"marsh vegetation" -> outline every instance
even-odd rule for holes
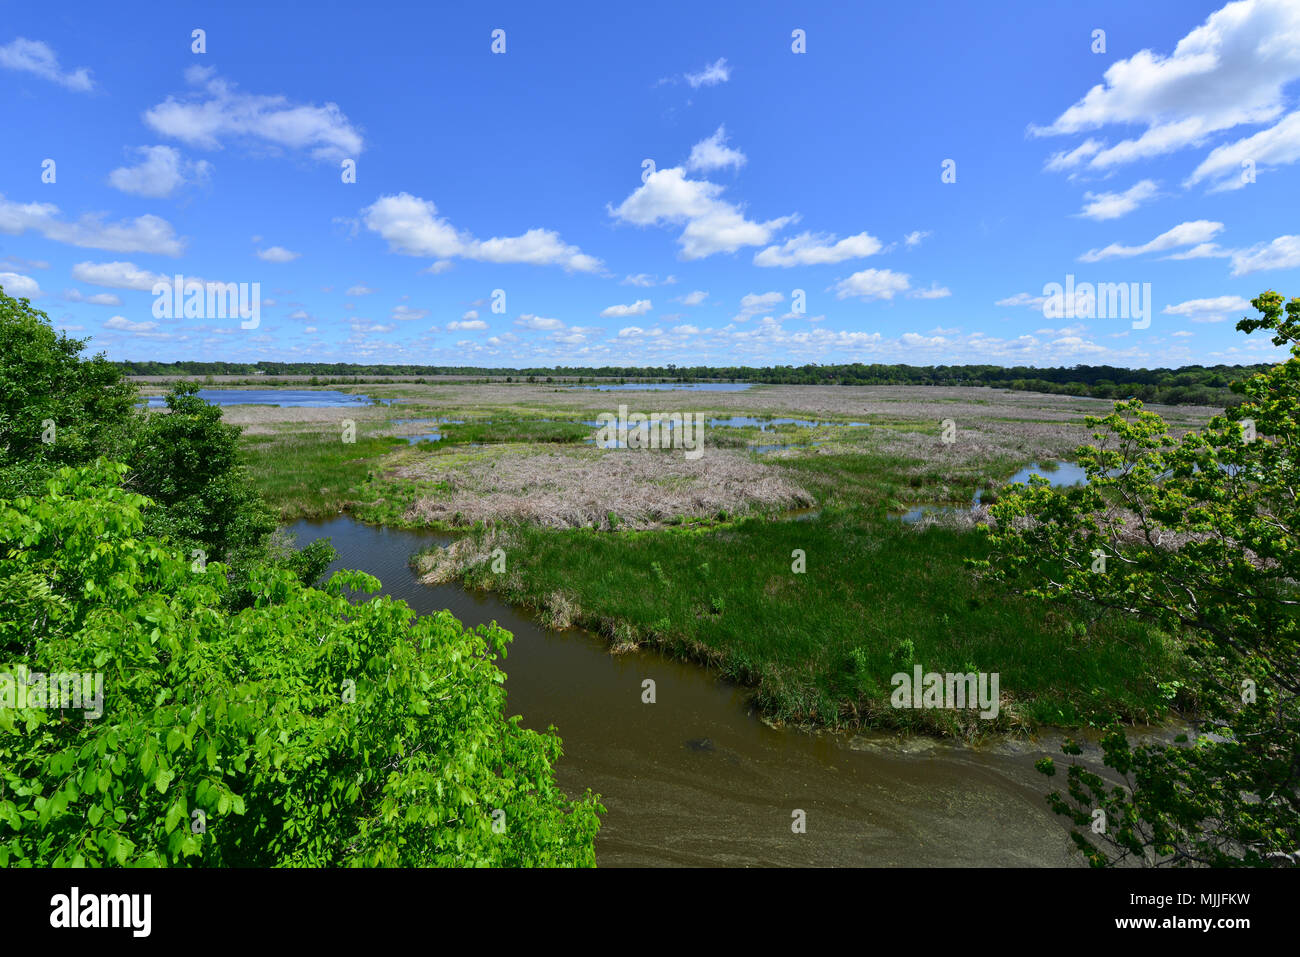
[[[821,726],[897,728],[966,736],[1044,727],[1156,721],[1192,703],[1175,680],[1180,650],[1165,634],[1116,616],[1093,620],[1083,610],[1044,612],[1030,600],[987,592],[967,564],[984,556],[984,539],[970,530],[987,513],[967,511],[976,495],[991,503],[998,487],[1029,463],[1059,460],[1089,438],[1082,417],[1109,407],[1104,401],[975,388],[760,386],[733,392],[577,392],[539,384],[366,384],[363,389],[396,404],[344,410],[227,406],[226,420],[243,425],[251,471],[284,521],[347,511],[365,522],[452,532],[457,542],[419,558],[427,581],[462,581],[534,610],[555,627],[581,626],[602,635],[619,653],[650,646],[709,666],[750,688],[758,706],[774,720]],[[952,711],[902,711],[889,707],[889,676],[918,662],[947,671],[1000,671],[1006,704],[994,723]],[[678,449],[600,449],[591,444],[596,417],[621,403],[639,411],[700,412],[707,423],[702,457],[691,461]],[[1216,410],[1185,406],[1162,409],[1179,431],[1203,424]],[[915,528],[893,520],[910,509],[946,505]],[[408,444],[405,437],[427,431],[437,422],[439,441]],[[355,443],[341,441],[343,418],[356,420]],[[796,552],[806,555],[805,571],[792,572]],[[944,442],[944,420],[954,423],[952,441]]]

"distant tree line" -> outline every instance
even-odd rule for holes
[[[1037,367],[985,365],[918,366],[898,364],[849,364],[757,367],[737,366],[584,367],[510,368],[381,364],[257,362],[253,363],[125,361],[118,363],[124,374],[136,376],[299,376],[325,378],[392,376],[463,376],[533,382],[582,383],[600,379],[688,382],[706,380],[795,385],[895,385],[978,386],[1111,399],[1139,399],[1146,402],[1230,407],[1240,401],[1229,389],[1230,384],[1270,369],[1273,364],[1200,366],[1192,365],[1177,368],[1137,369],[1109,366]]]

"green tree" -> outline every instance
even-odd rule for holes
[[[1187,692],[1199,716],[1193,734],[1173,744],[1133,744],[1115,727],[1103,737],[1104,775],[1072,760],[1065,793],[1052,793],[1052,808],[1074,821],[1074,843],[1097,867],[1131,859],[1154,865],[1262,866],[1300,863],[1300,623],[1297,619],[1300,573],[1300,503],[1300,298],[1286,302],[1271,290],[1251,301],[1262,317],[1239,322],[1240,331],[1272,330],[1275,345],[1289,345],[1292,358],[1233,387],[1245,400],[1202,430],[1174,438],[1163,420],[1136,401],[1119,402],[1109,416],[1087,419],[1100,443],[1077,451],[1090,481],[1086,487],[1054,491],[1041,479],[994,505],[993,552],[983,565],[991,579],[1018,586],[1048,601],[1085,600],[1103,613],[1120,614],[1146,620],[1185,648],[1188,665]],[[1046,758],[1039,768],[1051,776],[1056,764]],[[1064,751],[1077,757],[1082,750],[1071,742]]]
[[[38,486],[45,473],[58,465],[86,463],[101,455],[114,455],[125,443],[134,417],[135,389],[101,353],[85,360],[80,356],[87,342],[54,332],[46,315],[24,298],[14,299],[0,290],[0,495]]]
[[[106,362],[103,356],[82,357],[86,342],[54,332],[45,313],[0,291],[0,498],[38,492],[53,470],[63,465],[85,465],[102,456],[131,464],[128,485],[163,507],[146,512],[146,531],[229,566],[234,585],[227,598],[237,608],[252,602],[246,583],[253,564],[270,564],[290,570],[305,584],[311,584],[335,557],[327,542],[317,542],[298,552],[271,541],[274,518],[252,488],[240,460],[239,429],[222,424],[221,411],[198,398],[196,385],[181,383],[166,397],[167,410],[137,411],[137,389],[123,379],[120,367]]]
[[[179,383],[166,397],[166,411],[157,410],[145,417],[136,434],[128,461],[131,467],[126,485],[162,506],[148,523],[149,532],[204,551],[206,558],[231,564],[243,571],[250,562],[265,556],[267,539],[275,526],[272,514],[258,496],[242,465],[239,443],[240,429],[223,423],[221,409],[199,398],[196,383]]]
[[[449,612],[417,617],[405,603],[386,598],[358,599],[380,583],[362,572],[337,572],[323,591],[305,587],[286,569],[258,566],[252,575],[253,606],[230,613],[222,594],[230,587],[219,563],[196,572],[187,555],[146,534],[142,512],[157,506],[121,486],[127,466],[102,462],[56,472],[43,495],[0,501],[0,866],[301,866],[592,865],[601,806],[591,794],[570,801],[554,782],[552,768],[561,751],[558,737],[524,729],[505,713],[504,676],[495,663],[511,636],[496,625],[465,631]],[[11,676],[24,670],[31,675],[101,673],[104,686],[99,718],[19,699]]]

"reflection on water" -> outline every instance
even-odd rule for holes
[[[591,787],[608,807],[596,844],[600,866],[714,865],[719,866],[825,866],[1062,865],[1079,863],[1069,850],[1065,827],[1045,806],[1046,781],[1031,765],[1043,752],[1033,747],[980,752],[919,738],[898,747],[893,738],[806,733],[767,726],[748,708],[746,692],[699,668],[650,652],[613,656],[601,639],[578,630],[551,631],[492,596],[449,585],[421,586],[407,562],[413,551],[450,539],[433,533],[372,527],[341,517],[291,525],[300,545],[328,535],[341,556],[334,566],[360,569],[379,577],[387,594],[403,599],[421,614],[447,608],[469,627],[494,620],[516,636],[504,661],[510,712],[522,714],[527,728],[557,727],[565,752],[556,769],[559,782],[572,795]],[[807,812],[807,833],[791,833],[792,811]],[[657,703],[642,704],[642,680],[655,680]]]
[[[1083,467],[1075,463],[1064,461],[1057,461],[1046,465],[1032,464],[1015,473],[1005,484],[1021,483],[1028,484],[1031,475],[1037,474],[1047,479],[1051,487],[1067,487],[1087,483],[1087,474]],[[977,490],[974,500],[975,505],[981,503],[982,490]]]
[[[370,396],[349,394],[333,390],[255,389],[229,390],[214,390],[200,389],[196,395],[210,404],[219,406],[257,404],[272,405],[284,407],[338,407],[372,404]],[[151,408],[165,407],[165,397],[160,395],[148,396],[147,405]]]
[[[1051,487],[1066,487],[1087,483],[1087,475],[1083,467],[1067,461],[1057,461],[1046,465],[1032,464],[1015,473],[1005,484],[1019,483],[1028,484],[1031,475],[1037,474],[1047,479]],[[927,515],[964,510],[962,506],[934,505],[922,505],[914,507],[899,515],[888,516],[909,524],[919,521]],[[982,504],[983,489],[977,489],[969,509],[973,510]]]

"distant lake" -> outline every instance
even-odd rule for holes
[[[628,384],[593,385],[582,385],[574,388],[604,391],[663,391],[674,390],[731,392],[749,389],[752,383],[648,383],[642,384],[630,383]]]
[[[371,401],[370,396],[350,394],[329,390],[255,389],[227,390],[204,390],[197,392],[198,397],[211,404],[219,406],[257,404],[291,407],[333,407],[369,405]],[[165,395],[148,396],[148,408],[165,407]]]

